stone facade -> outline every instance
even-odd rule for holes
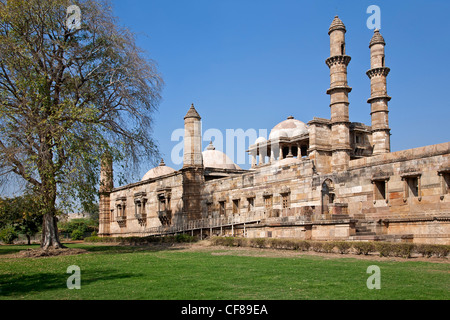
[[[102,166],[102,184],[100,190],[100,235],[105,236],[141,236],[187,232],[205,235],[230,235],[250,237],[282,237],[318,240],[379,240],[450,244],[450,142],[395,152],[390,151],[390,131],[388,119],[388,102],[391,98],[387,95],[386,84],[389,68],[385,67],[384,40],[377,29],[370,43],[371,68],[367,73],[371,81],[371,126],[350,121],[348,113],[350,88],[347,83],[347,70],[350,60],[345,51],[345,25],[336,16],[330,28],[330,57],[325,61],[330,69],[330,119],[315,118],[306,124],[291,117],[275,126],[267,139],[259,137],[248,151],[253,160],[251,170],[243,170],[211,145],[201,153],[202,140],[200,117],[193,104],[185,117],[184,167],[178,171],[161,164],[147,173],[142,181],[118,188],[112,188],[112,164],[106,160]]]

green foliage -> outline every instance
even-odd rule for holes
[[[393,246],[393,254],[398,257],[409,258],[410,258],[412,253],[414,252],[415,246],[413,243],[394,243]]]
[[[373,243],[368,241],[366,242],[353,242],[352,245],[353,248],[358,255],[362,254],[367,255],[375,250],[375,247]]]
[[[39,231],[42,223],[42,215],[40,209],[40,204],[38,199],[36,196],[27,193],[21,196],[10,198],[0,198],[0,229],[8,225],[14,227],[15,231],[28,237],[33,236]]]
[[[250,245],[251,247],[262,248],[266,247],[266,239],[264,238],[254,238],[250,239]]]
[[[427,257],[434,256],[444,258],[450,253],[450,246],[446,245],[418,245],[410,243],[371,242],[331,241],[318,241],[289,239],[267,238],[250,238],[228,237],[214,237],[210,240],[212,245],[233,246],[244,246],[262,248],[283,249],[307,251],[311,250],[317,252],[332,253],[336,247],[341,254],[348,254],[352,248],[357,255],[367,255],[373,252],[377,252],[381,257],[397,257],[410,258],[413,253],[419,253]]]
[[[190,235],[186,234],[177,234],[175,237],[175,242],[180,243],[187,243],[194,242],[196,238]]]
[[[311,249],[316,252],[322,252],[323,244],[323,242],[317,241],[312,241],[311,243],[310,241],[311,247]]]
[[[76,229],[71,232],[71,239],[74,240],[83,240],[84,236],[84,232],[80,229]]]
[[[304,251],[308,251],[311,246],[311,243],[307,241],[303,240],[298,242],[298,250]]]
[[[337,241],[335,244],[341,254],[347,254],[350,250],[352,248],[352,244],[351,242],[343,241]]]
[[[10,226],[8,226],[0,230],[0,239],[3,243],[8,244],[13,244],[14,240],[18,239],[18,235],[14,227]]]
[[[198,241],[197,237],[186,234],[177,234],[179,235],[172,236],[156,237],[152,236],[146,237],[104,237],[92,236],[84,238],[84,242],[99,243],[118,243],[124,245],[141,245],[152,244],[175,243],[190,243]]]
[[[63,0],[12,0],[0,2],[0,155],[2,173],[7,173],[30,185],[40,200],[38,208],[51,219],[56,215],[57,204],[67,208],[78,203],[88,212],[96,212],[100,167],[105,154],[109,154],[112,160],[127,168],[122,174],[129,177],[129,168],[138,169],[140,161],[155,159],[159,153],[151,131],[153,115],[159,103],[163,82],[154,62],[137,46],[135,36],[128,29],[118,25],[108,1],[88,0],[76,2],[82,13],[82,22],[80,30],[69,30],[66,25],[68,0]],[[50,227],[44,235],[43,245],[50,245],[49,237],[56,238],[56,228]]]
[[[375,249],[379,254],[380,257],[387,257],[392,255],[393,251],[393,247],[392,243],[384,242],[375,242]]]
[[[337,244],[333,241],[326,241],[325,243],[324,241],[322,248],[322,252],[328,253],[332,253],[336,245]]]
[[[58,230],[63,233],[71,233],[75,230],[79,230],[83,232],[83,233],[88,232],[93,232],[98,230],[98,222],[92,219],[73,219],[73,220],[66,222],[58,223]]]

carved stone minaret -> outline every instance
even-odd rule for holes
[[[201,120],[200,116],[196,110],[193,104],[192,104],[186,115],[184,119],[184,126],[185,130],[184,141],[184,155],[183,168],[188,167],[203,167],[202,150]]]
[[[110,234],[111,211],[110,204],[110,195],[114,187],[113,182],[113,170],[112,159],[109,154],[105,154],[101,161],[100,181],[99,194],[99,236],[109,236]]]
[[[202,218],[202,204],[201,199],[204,181],[203,159],[202,152],[202,143],[201,118],[193,104],[192,104],[184,119],[185,128],[184,143],[184,161],[182,170],[183,174],[183,222],[200,219]]]
[[[391,69],[385,67],[385,42],[378,29],[376,29],[369,45],[371,58],[371,68],[367,73],[368,76],[371,82],[371,97],[367,102],[371,104],[371,117],[372,135],[373,155],[381,154],[390,152],[390,131],[388,117],[388,102],[392,99],[387,94],[387,90],[386,79]]]
[[[345,48],[345,36],[346,30],[345,26],[340,19],[336,15],[329,29],[330,43],[330,57],[325,61],[330,69],[330,78],[331,82],[330,87],[326,93],[330,95],[331,121],[331,149],[332,153],[331,166],[332,171],[342,171],[348,169],[351,147],[350,148],[349,111],[349,104],[348,95],[352,89],[348,86],[347,79],[347,67],[352,57],[346,55]]]

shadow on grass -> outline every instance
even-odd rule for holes
[[[165,243],[161,244],[152,244],[137,246],[128,245],[112,244],[81,243],[62,243],[68,248],[72,248],[83,249],[91,253],[113,254],[130,253],[147,252],[151,251],[155,252],[160,251],[164,251],[181,250],[184,246],[180,244]],[[34,244],[32,245],[0,245],[0,256],[5,256],[11,254],[20,253],[18,252],[30,249],[36,250],[40,248],[40,244]]]
[[[149,252],[165,251],[182,250],[186,246],[180,245],[176,245],[168,243],[166,244],[151,244],[138,246],[124,245],[94,244],[89,243],[85,244],[68,245],[69,248],[76,248],[83,249],[89,252],[94,253],[110,254],[129,253],[142,253]]]
[[[0,245],[0,256],[3,255],[5,255],[17,253],[23,250],[32,249],[39,249],[41,245],[37,244],[33,244],[31,245]]]
[[[0,297],[12,297],[20,295],[32,293],[32,292],[39,293],[54,290],[67,289],[67,280],[71,275],[64,272],[59,273],[40,273],[24,275],[0,275]],[[124,273],[123,271],[114,269],[103,269],[100,271],[96,271],[82,270],[81,286],[85,286],[100,281],[115,281],[123,279],[129,279],[143,276],[143,274],[137,273]]]

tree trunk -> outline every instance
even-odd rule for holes
[[[31,245],[31,236],[27,234],[26,237],[27,237],[27,241],[28,245]]]
[[[56,249],[65,248],[65,246],[61,244],[58,233],[57,224],[57,220],[53,212],[49,211],[51,212],[44,214],[43,219],[43,226],[42,233],[41,248],[45,250],[52,248]]]

